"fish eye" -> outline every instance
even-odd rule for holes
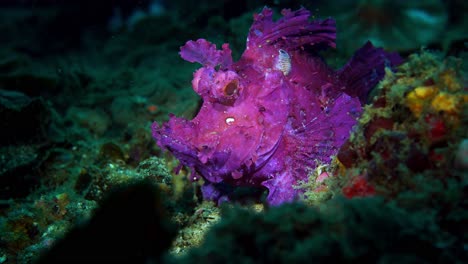
[[[233,82],[229,82],[224,88],[224,94],[227,96],[231,96],[237,93],[238,86],[238,82],[236,81],[231,81]]]

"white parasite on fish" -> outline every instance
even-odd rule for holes
[[[280,49],[279,52],[275,65],[275,69],[282,71],[285,76],[288,75],[291,70],[291,59],[290,55],[285,51],[286,50]]]

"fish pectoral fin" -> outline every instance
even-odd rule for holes
[[[296,183],[296,179],[292,175],[290,172],[286,171],[287,172],[282,172],[273,178],[263,182],[262,185],[266,187],[269,191],[267,198],[267,202],[269,205],[276,206],[282,204],[286,202],[292,202],[298,198],[298,191],[294,187]]]

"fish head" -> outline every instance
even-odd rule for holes
[[[205,40],[188,42],[181,50],[182,57],[189,61],[195,61],[204,65],[194,73],[192,84],[194,91],[199,94],[203,102],[196,116],[191,120],[170,116],[170,120],[160,126],[156,123],[153,124],[153,135],[160,147],[169,150],[180,160],[182,164],[192,169],[192,181],[202,177],[206,180],[213,183],[225,182],[235,185],[251,185],[258,186],[266,178],[256,174],[273,154],[279,142],[287,116],[287,96],[283,81],[284,77],[281,71],[275,70],[265,74],[259,74],[255,72],[250,64],[243,62],[235,64],[229,63],[230,50],[223,44],[223,50],[216,50],[215,46]]]

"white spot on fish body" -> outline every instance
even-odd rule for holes
[[[232,117],[227,117],[225,120],[226,124],[229,125],[233,124],[235,121],[236,120]]]

